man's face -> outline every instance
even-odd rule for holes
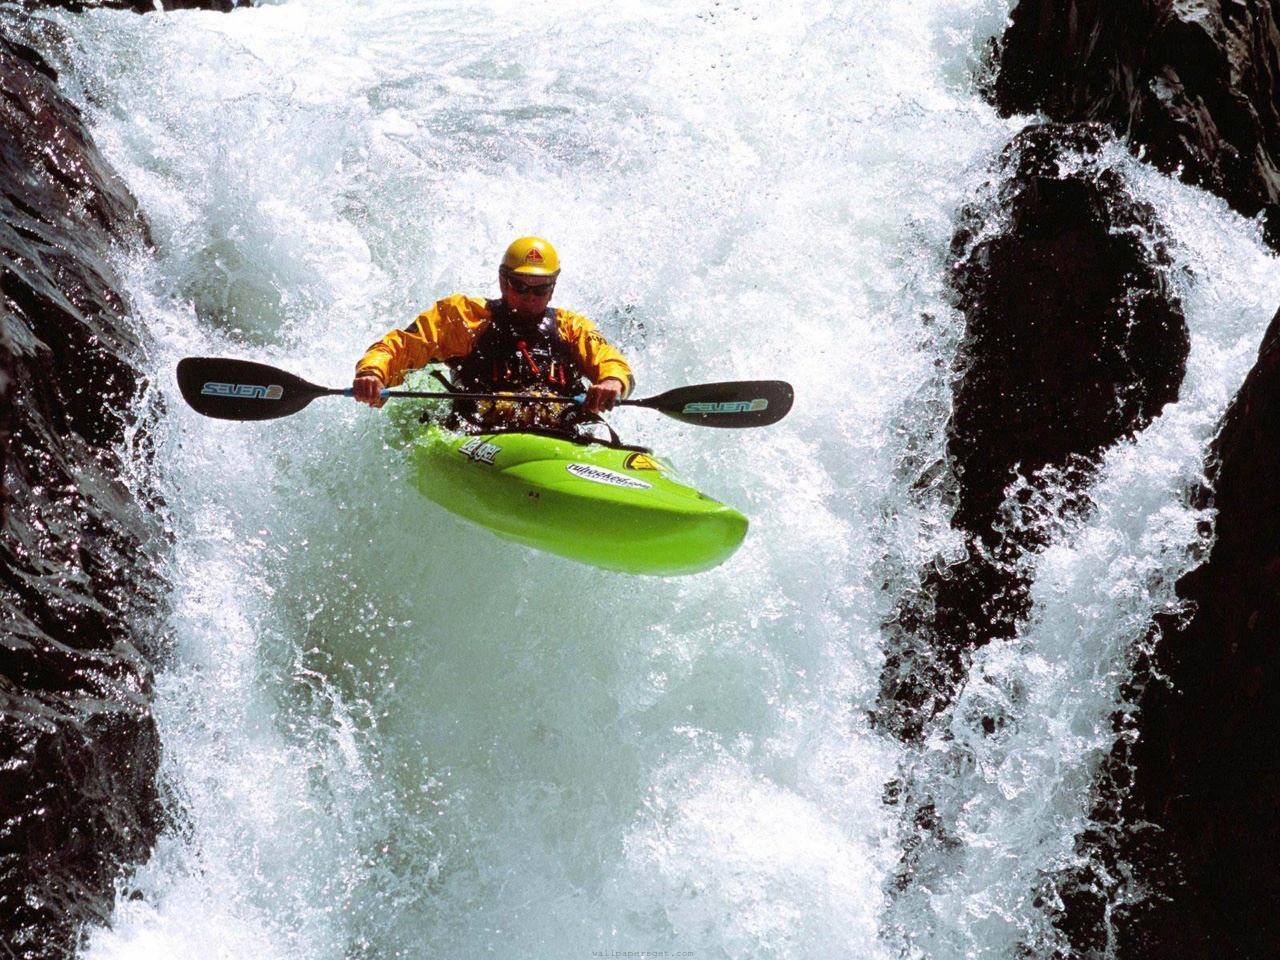
[[[556,278],[502,273],[500,277],[500,288],[504,300],[519,319],[534,321],[541,318],[546,310],[554,290]]]

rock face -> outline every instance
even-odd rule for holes
[[[1246,217],[1265,213],[1268,242],[1280,249],[1280,7],[1271,0],[1022,0],[1014,9],[1004,40],[994,98],[1005,115],[1040,111],[1057,122],[1102,121],[1128,138],[1133,148],[1160,168],[1219,194]]]
[[[253,5],[253,0],[42,0],[37,6],[65,8],[75,12],[97,8],[131,10],[139,13],[195,9],[200,9],[221,12],[229,12],[239,7],[247,7]]]
[[[1215,539],[1207,561],[1178,582],[1178,597],[1194,605],[1194,616],[1184,621],[1162,620],[1153,663],[1138,698],[1137,736],[1122,737],[1102,775],[1094,827],[1080,840],[1080,850],[1093,864],[1057,885],[1064,904],[1061,924],[1082,956],[1110,941],[1121,960],[1196,960],[1209,956],[1260,960],[1275,956],[1280,932],[1280,816],[1275,808],[1280,786],[1280,590],[1280,436],[1280,312],[1265,336],[1257,363],[1226,414],[1210,454],[1209,475],[1216,512]]]
[[[957,566],[933,565],[887,627],[891,636],[877,720],[906,740],[920,736],[924,724],[949,701],[964,674],[966,653],[992,639],[1010,637],[1027,611],[1027,583],[1018,566],[1025,553],[1046,543],[1046,489],[1081,489],[1105,448],[1147,425],[1179,391],[1189,346],[1185,320],[1165,281],[1169,265],[1154,212],[1132,199],[1118,171],[1104,160],[1109,134],[1101,125],[1047,125],[1027,128],[1003,151],[986,194],[964,211],[953,244],[953,289],[966,317],[966,331],[957,355],[948,451],[957,479],[958,502],[952,525],[965,532],[969,557]],[[1053,511],[1085,509],[1082,497],[1054,498]],[[1005,491],[1015,483],[1021,487],[1011,499]]]
[[[1216,519],[1209,558],[1177,584],[1191,615],[1157,622],[1152,656],[1136,670],[1130,698],[1138,711],[1117,717],[1118,742],[1097,780],[1092,824],[1076,844],[1083,866],[1053,880],[1047,901],[1077,956],[1186,960],[1211,956],[1247,960],[1276,956],[1280,935],[1280,813],[1280,731],[1274,720],[1280,699],[1280,500],[1274,480],[1280,467],[1280,327],[1278,314],[1264,340],[1256,365],[1225,416],[1207,467]],[[1100,119],[1128,136],[1131,147],[1159,166],[1219,194],[1246,216],[1265,212],[1267,240],[1280,249],[1280,5],[1273,0],[1023,0],[1014,10],[994,91],[1003,112],[1041,110],[1058,119]]]
[[[1171,851],[1181,873],[1167,900],[1148,900],[1120,936],[1125,957],[1191,958],[1208,956],[1273,957],[1280,942],[1280,844],[1280,724],[1280,534],[1280,334],[1280,312],[1265,336],[1257,362],[1230,408],[1211,450],[1210,477],[1216,510],[1215,539],[1208,561],[1179,581],[1178,596],[1195,604],[1195,616],[1187,623],[1162,622],[1163,635],[1156,649],[1156,672],[1169,682],[1149,682],[1140,701],[1141,735],[1131,751],[1134,782],[1125,807],[1126,823],[1150,823],[1161,829],[1159,868]]]
[[[85,922],[107,917],[118,869],[147,855],[157,830],[158,738],[148,706],[150,675],[146,654],[155,657],[157,645],[138,626],[153,623],[160,586],[152,561],[164,543],[154,511],[136,503],[122,482],[121,450],[130,421],[127,411],[142,385],[136,364],[141,346],[126,322],[107,251],[145,239],[135,205],[88,139],[76,110],[57,92],[56,75],[33,51],[0,36],[0,289],[0,457],[6,490],[4,523],[0,535],[0,897],[0,957],[68,957]]]

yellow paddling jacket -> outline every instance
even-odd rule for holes
[[[628,363],[587,318],[564,309],[549,309],[539,324],[522,323],[507,311],[503,302],[456,295],[441,300],[418,316],[406,330],[394,330],[369,347],[357,365],[357,375],[375,373],[388,387],[400,384],[407,372],[434,362],[450,361],[463,389],[521,389],[537,384],[551,387],[559,392],[573,392],[581,376],[596,384],[610,376],[622,381],[628,394],[635,383]]]

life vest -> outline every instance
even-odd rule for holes
[[[502,300],[488,300],[491,321],[469,353],[450,362],[458,389],[471,392],[548,392],[562,396],[572,396],[584,392],[585,386],[571,347],[561,336],[555,310],[549,308],[536,325],[517,318]]]

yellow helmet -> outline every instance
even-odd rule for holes
[[[543,276],[556,277],[560,271],[558,256],[553,246],[547,241],[538,237],[523,237],[514,241],[505,252],[500,269],[508,272],[532,276]]]

